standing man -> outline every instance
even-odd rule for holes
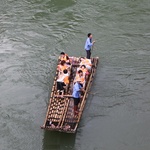
[[[74,114],[78,114],[78,105],[80,102],[81,91],[82,92],[84,92],[84,89],[82,87],[80,78],[79,80],[78,78],[76,82],[73,86],[73,91],[72,96],[74,100]]]
[[[94,40],[92,43],[92,34],[90,33],[88,33],[87,37],[88,35],[88,37],[85,43],[85,47],[84,47],[86,51],[87,55],[87,59],[90,59],[91,53],[91,48],[95,42]]]

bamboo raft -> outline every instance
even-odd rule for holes
[[[62,96],[57,96],[56,91],[57,93],[57,85],[58,71],[56,71],[56,74],[54,80],[53,86],[51,92],[49,103],[45,119],[43,126],[41,126],[42,129],[46,129],[48,130],[64,132],[69,133],[75,133],[79,124],[86,102],[90,88],[92,84],[98,63],[99,58],[97,57],[91,58],[92,65],[90,75],[89,75],[85,85],[85,91],[83,95],[82,96],[80,103],[78,107],[79,109],[79,113],[75,115],[74,112],[74,103],[73,98],[69,95],[72,95],[72,91],[73,83],[76,73],[78,65],[79,67],[79,62],[76,61],[73,61],[79,59],[77,58],[79,57],[72,57],[73,59],[70,72],[70,79],[69,77],[70,82],[68,86],[67,90],[64,94],[62,98]]]

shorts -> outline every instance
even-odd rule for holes
[[[64,90],[64,86],[65,86],[64,82],[57,82],[57,90]]]
[[[73,98],[74,100],[74,105],[78,105],[80,101],[80,98]]]

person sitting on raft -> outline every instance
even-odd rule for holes
[[[63,71],[63,72],[59,74],[57,81],[57,92],[59,95],[60,93],[63,98],[64,91],[66,86],[66,89],[69,83],[69,77],[68,70],[66,69],[64,70]]]
[[[80,65],[85,65],[88,70],[90,71],[92,66],[91,59],[86,59],[88,58],[81,57],[80,60],[80,62],[81,60]]]
[[[83,71],[81,70],[79,70],[76,75],[74,81],[74,83],[78,81],[76,80],[80,80],[80,83],[83,88],[85,85],[85,78],[83,74]]]
[[[57,65],[57,70],[58,70],[60,74],[61,72],[62,74],[63,70],[67,69],[69,71],[70,70],[70,66],[67,65],[65,61],[66,60],[62,60],[58,66]]]
[[[69,56],[65,53],[63,52],[61,52],[59,57],[59,61],[60,61],[64,60],[66,63],[67,64],[71,65],[70,64]]]
[[[77,71],[82,70],[83,74],[83,76],[85,77],[85,81],[87,79],[89,74],[90,74],[88,70],[85,65],[81,65],[81,66],[77,68]]]

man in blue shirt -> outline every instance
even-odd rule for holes
[[[92,34],[90,33],[88,33],[87,37],[88,35],[88,37],[85,43],[85,47],[84,48],[86,51],[87,55],[87,59],[90,59],[91,53],[91,48],[95,42],[94,40],[92,43]]]
[[[77,114],[78,112],[78,105],[80,101],[80,99],[81,91],[85,91],[84,90],[82,87],[81,81],[79,78],[73,86],[73,91],[72,96],[74,100],[74,113]]]

